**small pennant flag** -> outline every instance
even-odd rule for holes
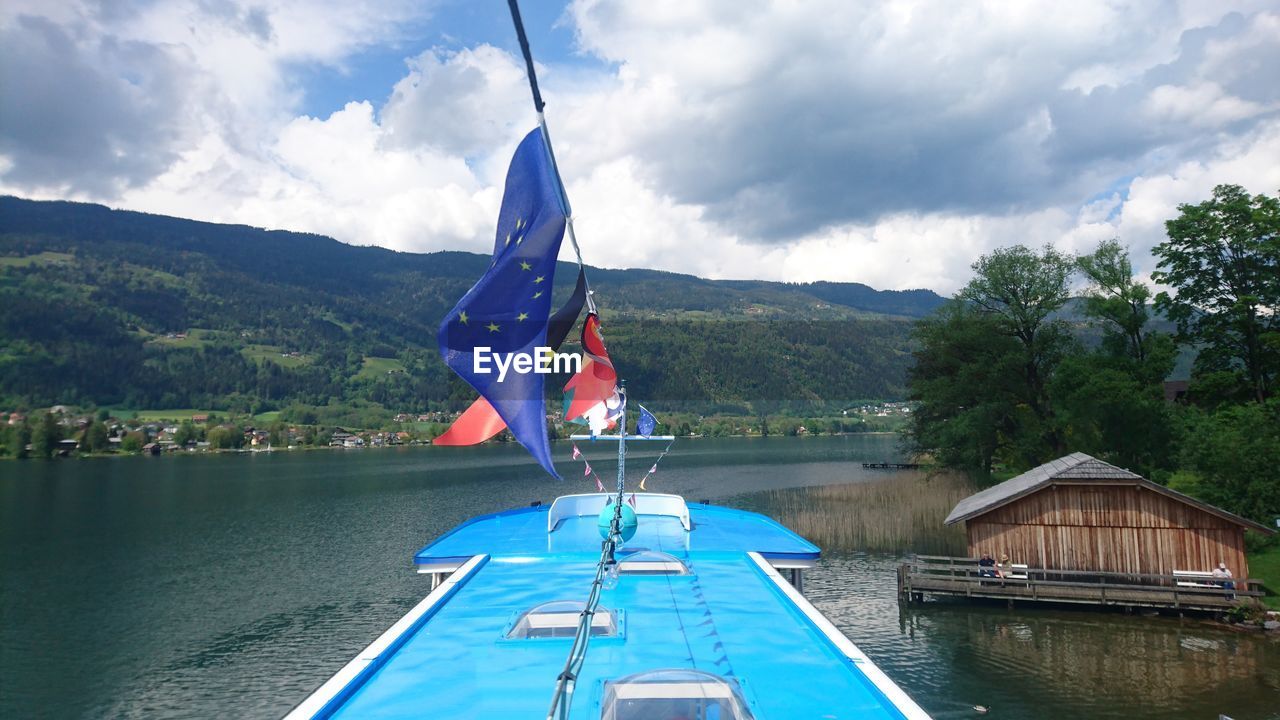
[[[639,489],[641,490],[645,490],[645,483],[647,480],[648,475],[644,478],[643,478],[639,484]]]
[[[628,501],[632,506],[634,509],[636,506],[636,500],[634,492],[633,492],[628,499]]]
[[[596,483],[598,492],[604,492],[604,487],[598,477],[595,479]]]
[[[572,459],[576,460],[582,456],[582,454],[575,443],[572,450]]]
[[[656,473],[657,469],[657,464],[655,463],[651,468],[649,471],[649,474],[653,474]]]
[[[592,475],[592,469],[589,463],[584,463],[584,477]]]

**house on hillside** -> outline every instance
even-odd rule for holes
[[[965,523],[969,557],[1010,555],[1011,562],[1042,569],[1168,575],[1181,571],[1207,572],[1223,561],[1237,578],[1249,577],[1243,533],[1247,529],[1273,535],[1272,529],[1170,489],[1083,453],[1074,453],[1045,464],[960,501],[946,519],[945,524]]]

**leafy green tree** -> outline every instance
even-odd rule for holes
[[[1251,196],[1237,185],[1218,185],[1211,199],[1196,205],[1179,205],[1180,216],[1166,223],[1168,239],[1153,249],[1160,262],[1152,279],[1176,289],[1176,294],[1158,293],[1155,305],[1177,323],[1181,340],[1202,345],[1197,361],[1196,373],[1241,371],[1249,394],[1258,402],[1271,396],[1280,361],[1280,199],[1263,195]]]
[[[226,425],[220,425],[209,430],[206,438],[212,448],[219,449],[232,449],[241,447],[243,444],[243,431],[238,427]]]
[[[143,430],[135,430],[127,433],[122,439],[121,444],[121,450],[128,453],[136,453],[141,452],[143,448],[148,442],[148,436]]]
[[[1093,253],[1078,258],[1078,266],[1091,283],[1086,295],[1085,315],[1102,329],[1103,341],[1098,351],[1073,353],[1062,361],[1049,388],[1070,448],[1094,454],[1148,475],[1171,464],[1174,431],[1170,409],[1163,399],[1163,380],[1173,368],[1176,351],[1171,336],[1150,330],[1148,303],[1151,294],[1147,286],[1135,277],[1126,251],[1116,240],[1103,241]]]
[[[81,442],[81,450],[88,452],[104,452],[109,446],[109,437],[107,428],[103,422],[94,420],[85,430]]]
[[[15,458],[23,459],[29,457],[29,451],[26,447],[31,443],[32,437],[32,429],[25,421],[11,428],[10,433],[11,452]]]
[[[55,416],[51,413],[45,412],[37,422],[31,434],[31,453],[32,457],[47,458],[51,457],[58,448],[58,444],[63,438],[63,429]]]
[[[198,430],[192,421],[186,420],[181,423],[178,428],[173,437],[173,441],[177,446],[182,447],[186,446],[190,442],[198,440],[199,437]]]
[[[1006,331],[997,318],[961,301],[954,301],[917,323],[914,337],[918,345],[909,377],[910,397],[919,403],[906,430],[907,442],[914,452],[932,455],[941,464],[970,471],[989,478],[998,453],[1014,446],[1023,418],[1021,398],[1025,390],[1018,375],[1022,367],[1021,344]]]
[[[1273,398],[1263,403],[1252,403],[1224,408],[1212,413],[1196,408],[1188,408],[1180,461],[1182,466],[1199,476],[1195,485],[1201,498],[1234,512],[1269,525],[1280,513],[1280,399]]]
[[[1095,252],[1077,258],[1078,268],[1091,283],[1086,293],[1084,314],[1100,325],[1103,332],[1103,348],[1112,357],[1129,359],[1140,379],[1161,383],[1171,370],[1176,356],[1176,348],[1171,336],[1151,330],[1149,304],[1153,295],[1147,285],[1136,278],[1126,249],[1116,239],[1101,242]]]
[[[1075,270],[1075,261],[1047,245],[1039,253],[1020,245],[996,250],[974,262],[975,277],[958,293],[958,298],[991,320],[1000,334],[1017,340],[1019,364],[1016,373],[1025,387],[1022,399],[1037,424],[1038,442],[1023,443],[1022,454],[1026,460],[1035,464],[1064,451],[1064,444],[1048,392],[1048,381],[1070,345],[1071,339],[1062,322],[1049,319],[1051,315],[1062,307],[1070,297],[1069,282]]]

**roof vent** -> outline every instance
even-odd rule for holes
[[[561,600],[543,603],[532,608],[521,615],[512,625],[505,637],[509,639],[542,638],[571,638],[576,635],[582,612],[586,607],[585,602]],[[618,624],[616,614],[613,610],[599,605],[592,616],[591,637],[615,637],[618,633]]]
[[[752,720],[752,716],[735,681],[705,672],[686,669],[664,669],[639,673],[606,683],[601,720],[675,720],[681,718],[715,718],[719,720]]]
[[[624,575],[686,575],[691,574],[689,568],[683,561],[668,553],[656,551],[639,551],[619,559],[619,572]]]

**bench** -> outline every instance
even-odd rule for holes
[[[1028,579],[1028,564],[1012,564],[1008,566],[1008,570],[1003,571],[1003,577],[1009,579],[1017,579],[1024,580]]]
[[[1174,570],[1172,574],[1175,577],[1177,586],[1182,587],[1215,588],[1222,588],[1221,581],[1216,581],[1211,572],[1184,570]]]

